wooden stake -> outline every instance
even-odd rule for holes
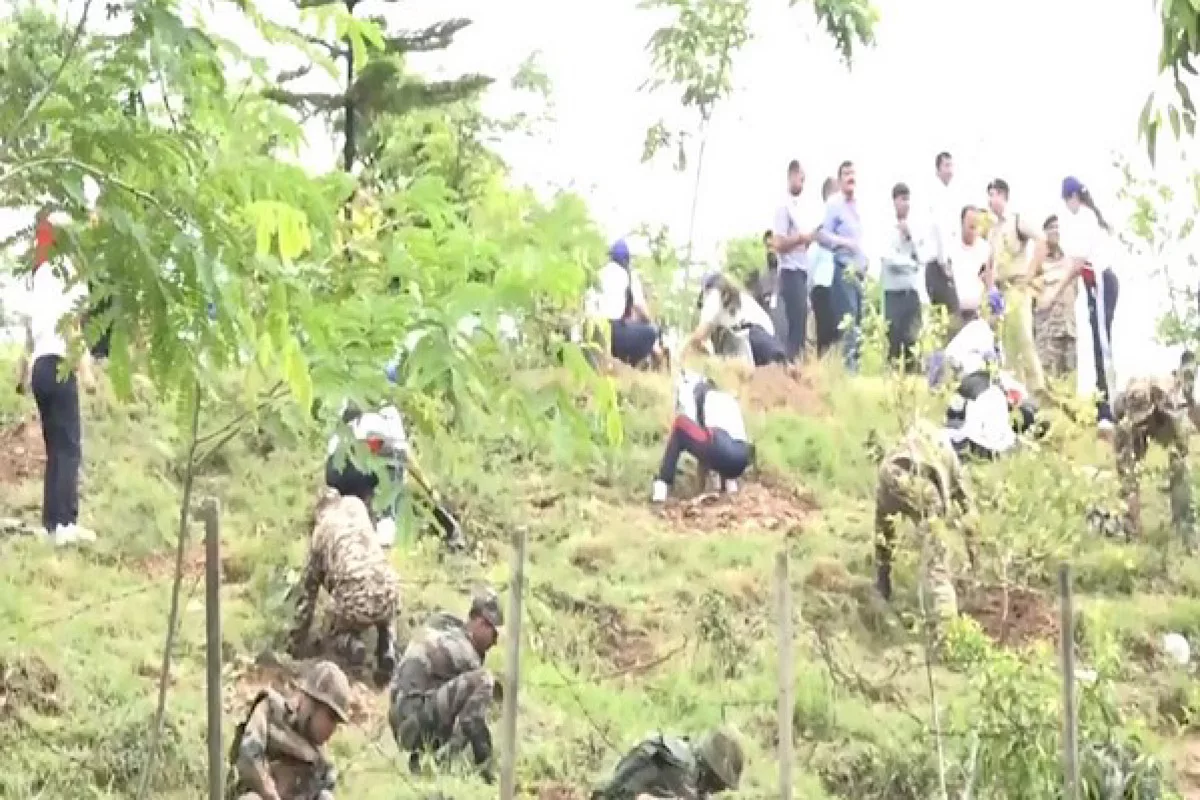
[[[512,800],[515,796],[515,774],[521,631],[527,531],[522,526],[513,533],[513,545],[509,603],[506,625],[507,647],[503,718],[503,742],[500,796],[502,800]]]

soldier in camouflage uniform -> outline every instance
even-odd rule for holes
[[[367,508],[358,497],[342,497],[336,490],[324,487],[318,500],[308,559],[301,584],[290,648],[296,656],[307,640],[320,590],[323,586],[333,599],[332,621],[334,649],[353,666],[360,666],[366,660],[366,645],[362,637],[366,629],[374,626],[377,631],[377,670],[384,681],[392,676],[396,660],[394,621],[399,603],[399,580],[378,540]]]
[[[1140,495],[1138,465],[1145,457],[1150,439],[1169,449],[1170,497],[1172,522],[1189,552],[1194,546],[1194,517],[1187,463],[1188,439],[1190,432],[1187,400],[1179,378],[1171,380],[1142,378],[1132,380],[1114,403],[1114,415],[1116,419],[1115,446],[1122,498],[1126,506],[1124,525],[1127,537],[1133,538],[1141,536]]]
[[[271,689],[265,690],[253,701],[247,719],[239,726],[230,750],[232,773],[226,796],[238,800],[333,800],[332,791],[336,782],[336,771],[327,758],[324,747],[339,725],[348,722],[347,707],[351,688],[346,676],[335,664],[326,661],[313,665],[298,692],[290,701]]]
[[[615,768],[610,779],[592,793],[591,800],[637,800],[644,797],[657,798],[681,798],[685,800],[700,800],[724,791],[737,789],[743,767],[743,752],[737,739],[726,729],[715,729],[695,743],[686,738],[668,737],[658,734],[647,737],[622,758]]]
[[[953,446],[943,431],[923,420],[918,420],[895,448],[884,456],[879,467],[875,511],[877,586],[883,598],[891,600],[891,567],[895,535],[894,516],[899,515],[916,522],[921,539],[924,565],[922,580],[933,597],[933,611],[941,622],[957,617],[957,598],[948,567],[945,543],[942,538],[939,523],[952,520],[961,524],[972,568],[975,562],[974,547],[974,511],[962,467]]]
[[[495,592],[489,590],[474,596],[466,622],[445,612],[432,615],[406,648],[391,687],[389,721],[400,751],[410,753],[410,770],[419,771],[421,751],[436,750],[438,763],[446,764],[470,746],[475,764],[487,780],[491,780],[492,739],[485,717],[496,692],[495,678],[483,665],[487,652],[496,642],[503,618]]]

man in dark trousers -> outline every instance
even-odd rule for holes
[[[804,186],[805,174],[798,161],[794,160],[789,163],[787,172],[788,194],[776,211],[772,231],[772,248],[779,259],[779,276],[778,293],[787,321],[787,334],[784,340],[785,352],[790,362],[802,356],[807,328],[808,288],[807,273],[808,269],[807,250],[816,233],[801,220],[800,199]]]

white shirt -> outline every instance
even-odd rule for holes
[[[835,271],[835,265],[832,252],[824,248],[815,241],[810,244],[807,254],[810,276],[810,282],[812,287],[831,287]]]
[[[740,303],[736,315],[731,315],[723,306],[719,289],[713,287],[704,296],[700,316],[700,325],[713,325],[730,330],[741,335],[747,335],[745,329],[750,326],[760,326],[773,336],[775,332],[773,321],[767,312],[745,291],[740,291]]]
[[[986,287],[980,275],[987,264],[990,254],[990,247],[982,237],[977,237],[972,245],[965,245],[959,235],[946,253],[950,261],[958,296],[961,302],[964,297],[972,294],[977,298],[982,296]]]
[[[984,369],[988,363],[996,359],[996,337],[988,323],[981,319],[975,319],[965,325],[946,347],[944,354],[946,361],[954,368],[961,371],[964,376]]]
[[[380,443],[378,452],[384,455],[394,456],[406,453],[408,449],[406,433],[402,418],[397,408],[389,404],[378,411],[363,413],[348,426],[357,440],[361,442],[369,442],[374,439]],[[341,437],[335,433],[329,440],[327,447],[327,456],[333,455],[338,449]]]
[[[1078,212],[1073,213],[1068,209],[1059,216],[1060,228],[1060,245],[1067,256],[1091,262],[1098,273],[1106,266],[1104,248],[1107,236],[1095,214],[1090,209],[1081,207]]]
[[[735,441],[748,441],[744,420],[738,403],[734,395],[711,388],[704,396],[704,424],[706,428],[718,428],[724,431]],[[695,392],[698,385],[704,378],[696,373],[685,372],[676,383],[676,412],[694,421],[699,423]]]
[[[943,183],[940,178],[935,177],[930,186],[930,195],[928,223],[931,227],[931,251],[940,263],[945,261],[953,244],[961,239],[961,214],[965,203],[962,194],[953,180],[948,184]]]
[[[598,276],[599,294],[597,303],[600,317],[610,320],[624,319],[625,313],[627,288],[632,288],[632,292],[634,305],[645,305],[645,298],[641,281],[635,273],[622,267],[614,261],[609,261],[600,271]]]
[[[34,271],[29,289],[27,307],[28,319],[33,341],[32,361],[36,361],[39,357],[49,355],[64,357],[67,351],[67,342],[59,331],[61,322],[86,296],[86,288],[81,282],[69,287],[60,275],[62,258],[53,263],[48,261]]]
[[[1000,386],[992,385],[972,401],[967,401],[960,395],[955,395],[952,401],[965,404],[965,417],[962,427],[948,431],[952,441],[959,442],[968,440],[994,453],[1003,453],[1013,448],[1017,440],[1011,426],[1009,406],[1005,392]]]

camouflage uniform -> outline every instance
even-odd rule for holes
[[[1012,360],[1013,365],[1029,386],[1036,391],[1042,388],[1044,381],[1042,368],[1035,344],[1032,310],[1032,298],[1025,273],[1026,261],[1024,254],[1026,242],[1035,237],[1036,232],[1030,229],[1025,219],[1014,213],[1010,213],[1003,219],[997,221],[990,231],[988,237],[994,256],[995,281],[1005,300],[1005,315],[1000,327],[1004,350]]]
[[[360,664],[365,658],[365,647],[360,636],[365,628],[377,627],[379,667],[390,676],[394,663],[394,621],[399,605],[399,586],[398,577],[378,541],[367,508],[358,497],[341,497],[334,489],[323,489],[317,505],[316,520],[296,611],[295,625],[291,634],[293,653],[302,646],[308,635],[320,590],[323,586],[333,599],[332,624],[335,647],[348,655],[352,664]]]
[[[487,771],[492,748],[486,717],[495,692],[495,678],[483,665],[483,657],[472,642],[463,621],[448,613],[442,612],[430,616],[423,629],[408,643],[391,687],[389,721],[400,751],[411,753],[410,768],[417,769],[420,752],[427,749],[437,750],[439,760],[443,762],[463,751],[470,743],[475,762]],[[504,622],[495,593],[489,592],[473,599],[470,615],[481,617],[498,629]]]
[[[743,767],[743,755],[739,743],[731,733],[720,729],[709,733],[695,745],[689,739],[655,734],[646,738],[624,756],[616,766],[610,779],[592,793],[591,800],[633,800],[644,793],[659,798],[684,798],[688,800],[701,800],[722,791],[737,789]]]
[[[1140,495],[1138,465],[1144,458],[1151,438],[1169,449],[1170,497],[1172,523],[1190,551],[1194,545],[1194,518],[1187,464],[1189,424],[1185,395],[1178,381],[1155,379],[1134,379],[1114,403],[1114,414],[1116,418],[1115,445],[1122,497],[1126,505],[1125,529],[1127,537],[1141,536]]]
[[[1057,378],[1065,377],[1075,372],[1077,365],[1077,338],[1075,318],[1075,278],[1069,274],[1069,262],[1064,258],[1045,262],[1042,267],[1042,276],[1043,287],[1034,316],[1034,336],[1040,361],[1046,373]],[[1072,281],[1053,302],[1051,302],[1063,281]]]
[[[974,564],[974,531],[971,522],[973,510],[961,464],[952,446],[939,429],[921,419],[883,460],[879,468],[876,496],[875,528],[876,536],[877,584],[882,595],[889,600],[891,596],[891,565],[895,536],[894,515],[900,515],[917,522],[922,544],[924,567],[923,579],[933,599],[934,611],[940,620],[953,619],[957,614],[957,598],[948,567],[945,543],[933,521],[961,516],[969,557]]]
[[[299,710],[278,693],[268,688],[252,702],[249,716],[239,728],[231,747],[230,756],[236,775],[226,796],[242,800],[264,800],[264,776],[270,777],[281,800],[333,800],[336,772],[322,748],[312,743],[304,732],[307,720],[300,718]],[[350,692],[349,682],[339,668],[328,661],[316,665],[306,678],[302,691],[314,700],[326,706],[342,724],[348,720],[345,708]]]

